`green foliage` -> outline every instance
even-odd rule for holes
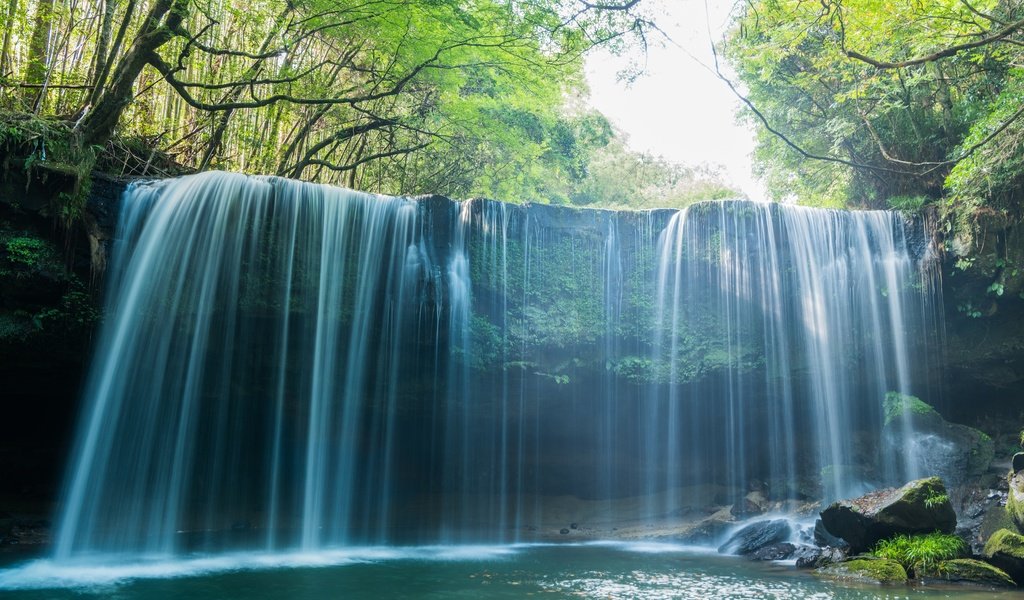
[[[681,208],[700,201],[743,198],[742,193],[725,182],[721,172],[709,166],[691,167],[672,163],[660,157],[629,151],[626,136],[617,132],[605,146],[594,151],[584,176],[570,195],[570,202],[576,205],[609,208],[649,209],[654,208]]]
[[[4,113],[0,112],[0,151],[7,156],[5,164],[9,168],[15,167],[8,161],[19,160],[23,171],[30,176],[36,176],[45,181],[53,179],[61,186],[61,191],[57,192],[54,212],[67,226],[75,223],[82,215],[88,195],[90,183],[89,174],[96,162],[96,149],[82,147],[74,130],[64,121],[52,118],[41,118],[33,115]]]
[[[983,316],[983,314],[979,308],[975,305],[973,301],[968,300],[957,304],[957,311],[971,318],[979,318]]]
[[[924,502],[925,508],[933,509],[938,507],[949,502],[950,500],[948,494],[934,494],[925,498]]]
[[[57,248],[52,242],[31,231],[16,228],[8,223],[0,222],[0,288],[6,292],[0,299],[0,343],[23,342],[30,340],[46,341],[63,340],[70,334],[77,334],[90,330],[100,317],[99,310],[94,299],[80,279],[68,270]]]
[[[966,544],[959,536],[949,534],[936,533],[921,535],[898,535],[892,538],[880,541],[872,551],[874,555],[895,561],[904,567],[908,573],[923,571],[927,572],[936,570],[941,561],[958,558],[963,555],[966,549]]]
[[[902,418],[905,414],[921,416],[934,415],[938,415],[933,407],[914,396],[903,394],[896,392],[888,392],[883,401],[883,406],[886,425],[897,419]]]
[[[890,197],[887,201],[888,207],[892,209],[912,213],[918,212],[930,199],[925,196],[918,195],[916,196],[896,196]]]
[[[45,258],[49,258],[49,248],[45,241],[39,238],[22,236],[8,238],[5,245],[7,256],[7,260],[12,263],[16,263],[32,268],[38,268],[43,262]]]
[[[136,7],[136,3],[75,3],[57,6],[47,0],[15,2],[0,28],[5,35],[0,108],[26,121],[0,128],[0,143],[14,144],[27,169],[63,170],[74,180],[56,213],[71,221],[80,216],[83,176],[94,164],[120,174],[167,174],[172,160],[188,167],[228,169],[275,174],[394,194],[441,193],[456,197],[483,196],[519,201],[566,203],[583,196],[602,167],[593,158],[617,136],[604,116],[582,109],[575,99],[585,95],[583,55],[597,43],[621,53],[644,41],[643,30],[653,9],[640,6],[622,11],[580,7],[576,0],[546,2],[485,0],[453,1],[266,0],[205,5],[179,1]],[[106,140],[116,124],[119,136],[100,147],[86,144]],[[110,73],[99,69],[109,57]],[[136,68],[144,62],[156,70]]]
[[[867,206],[911,210],[948,195],[950,208],[967,215],[972,204],[1008,208],[1019,205],[1019,192],[1024,179],[1024,119],[1016,118],[1024,97],[1019,34],[1012,35],[1013,44],[989,43],[984,40],[1000,27],[1024,17],[1024,4],[991,0],[971,4],[950,0],[923,3],[856,0],[839,3],[810,3],[797,0],[758,0],[742,6],[722,47],[753,103],[771,127],[806,152],[832,161],[805,158],[748,111],[745,117],[758,128],[757,167],[767,180],[770,193],[779,198],[795,196],[808,204]],[[962,48],[931,59],[895,66],[880,65],[935,55],[962,44]]]

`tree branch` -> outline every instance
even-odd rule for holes
[[[873,66],[879,69],[895,69],[909,67],[937,61],[957,54],[963,51],[983,46],[1003,40],[1024,27],[1024,18],[1010,24],[998,31],[976,40],[952,46],[928,55],[907,60],[894,62],[878,60],[855,51],[845,49],[845,38],[843,42],[843,48],[846,56]]]

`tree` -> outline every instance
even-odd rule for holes
[[[748,91],[744,95],[750,106],[747,116],[760,125],[757,160],[776,196],[795,195],[829,204],[886,206],[890,200],[914,196],[935,199],[959,190],[979,172],[977,159],[995,152],[1010,153],[1019,114],[1005,108],[1018,89],[1022,6],[1016,2],[948,0],[926,3],[865,0],[828,1],[814,4],[791,0],[751,2],[738,13],[723,49]]]
[[[556,1],[442,0],[257,0],[253,2],[202,3],[196,0],[108,0],[68,6],[47,37],[46,86],[34,81],[39,73],[22,64],[22,80],[0,80],[6,107],[17,108],[17,95],[31,93],[41,114],[66,115],[73,125],[77,141],[86,149],[109,146],[115,133],[164,150],[181,163],[199,168],[226,168],[279,174],[396,193],[444,185],[456,193],[487,193],[566,198],[564,185],[580,167],[558,150],[569,141],[567,98],[582,93],[582,55],[591,46],[642,38],[647,21],[635,6],[599,8],[573,0]],[[12,10],[23,16],[41,14],[46,0],[24,0]],[[8,54],[20,61],[23,40],[6,25],[5,34],[19,51]]]

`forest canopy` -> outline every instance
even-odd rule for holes
[[[188,168],[242,170],[332,183],[383,193],[440,193],[460,197],[480,195],[512,200],[601,205],[646,205],[666,196],[693,199],[736,194],[713,169],[684,167],[626,150],[625,139],[602,115],[584,107],[583,55],[595,45],[616,50],[643,48],[653,23],[638,2],[607,6],[574,0],[253,0],[9,0],[4,18],[0,66],[0,102],[8,115],[7,146],[27,144],[37,162],[54,161],[61,144],[73,146],[78,160],[127,155],[120,170],[130,173],[151,168],[153,150]],[[636,187],[624,186],[631,168],[646,175]],[[616,189],[606,189],[602,182],[619,181]],[[66,129],[70,144],[56,141]]]
[[[822,205],[912,208],[938,200],[962,210],[983,205],[1018,210],[1024,158],[1024,6],[1017,0],[942,0],[925,2],[866,0],[753,0],[738,6],[732,28],[720,48],[740,79],[731,83],[747,104],[746,118],[759,130],[756,163],[775,198],[794,196],[803,202]]]

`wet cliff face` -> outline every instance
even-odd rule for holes
[[[70,183],[56,178],[27,177],[17,172],[8,174],[0,185],[0,386],[2,399],[0,410],[0,497],[6,507],[16,509],[23,503],[49,502],[54,498],[77,416],[81,384],[92,348],[92,337],[101,317],[98,298],[101,282],[91,267],[94,246],[85,227],[67,228],[54,215],[54,204]],[[101,180],[94,186],[94,213],[88,217],[94,231],[112,226],[112,221],[95,219],[106,205],[118,198],[123,185]]]
[[[976,420],[981,425],[1014,437],[1024,423],[1024,405],[1020,390],[1024,380],[1024,223],[994,211],[980,211],[964,227],[946,232],[943,271],[944,302],[947,340],[946,377],[949,416],[956,420]],[[1009,438],[1004,445],[1012,445],[1015,441]]]

